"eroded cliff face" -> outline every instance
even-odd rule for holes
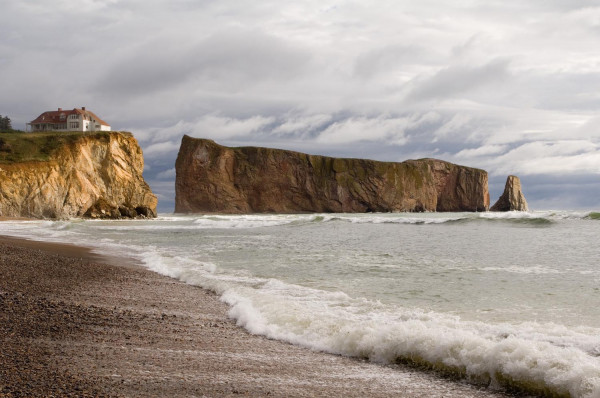
[[[230,148],[219,145],[212,141],[184,136],[176,162],[176,200],[175,211],[181,213],[279,213],[324,212],[463,211],[486,211],[489,207],[488,179],[486,171],[456,165],[435,159],[411,160],[399,163],[315,156],[291,151],[252,147]]]
[[[520,180],[518,177],[511,175],[507,179],[503,193],[496,203],[491,207],[490,211],[528,211],[528,207],[527,202],[522,192]]]
[[[99,218],[114,218],[144,216],[155,218],[157,199],[142,176],[144,166],[142,152],[136,140],[128,133],[111,132],[93,135],[83,135],[59,148],[53,152],[48,161],[35,161],[0,164],[0,216],[10,217],[57,218],[86,217]]]

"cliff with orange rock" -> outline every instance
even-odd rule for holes
[[[176,164],[176,200],[175,211],[179,213],[292,213],[315,212],[354,212],[487,211],[489,207],[488,178],[486,171],[457,165],[436,159],[409,160],[404,162],[383,162],[370,160],[326,157],[270,148],[250,147],[231,148],[219,145],[213,141],[183,136]]]
[[[0,217],[20,217],[62,219],[74,217],[107,218],[156,217],[157,199],[142,176],[144,164],[142,152],[136,140],[130,133],[115,132],[90,134],[54,133],[22,133],[18,135],[0,135]]]

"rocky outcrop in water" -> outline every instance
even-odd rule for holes
[[[0,163],[0,216],[9,217],[58,218],[85,217],[95,218],[156,217],[157,199],[142,176],[144,164],[141,148],[130,133],[111,132],[91,135],[76,135],[52,152],[46,161],[19,161],[7,163]],[[23,134],[22,140],[28,140],[27,134]]]
[[[496,211],[500,212],[505,211],[528,211],[528,207],[527,202],[522,192],[520,180],[517,176],[510,175],[507,179],[503,193],[496,203],[490,208],[490,211]]]
[[[288,213],[311,212],[372,212],[415,211],[486,211],[489,207],[488,179],[486,171],[465,167],[434,159],[411,160],[399,163],[367,160],[324,157],[277,149],[253,147],[230,148],[218,145],[214,141],[183,136],[176,164],[176,200],[175,211],[181,213]]]

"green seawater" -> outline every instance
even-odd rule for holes
[[[250,332],[323,351],[367,359],[377,363],[402,363],[505,389],[549,396],[600,397],[600,253],[597,248],[600,213],[555,211],[526,213],[445,213],[257,215],[164,215],[154,220],[104,221],[9,222],[2,225],[5,234],[86,245],[117,255],[132,256],[154,271],[218,292],[231,307],[230,316]]]
[[[595,220],[600,220],[600,212],[590,212],[588,216],[590,219]]]

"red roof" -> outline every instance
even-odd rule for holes
[[[102,125],[110,126],[106,122],[101,119],[96,115],[93,112],[83,109],[74,108],[73,110],[63,110],[60,108],[56,111],[47,111],[43,113],[34,120],[30,122],[30,124],[61,123],[67,122],[68,116],[74,114],[87,116],[89,118],[94,120]]]

